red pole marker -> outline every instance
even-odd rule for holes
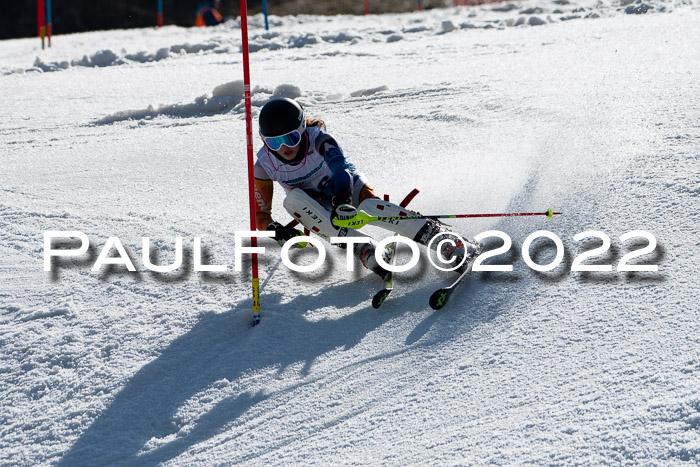
[[[163,26],[163,0],[158,0],[157,9],[158,9],[157,14],[157,25],[159,28]]]
[[[38,35],[41,39],[42,47],[43,50],[45,47],[45,37],[46,33],[45,16],[45,0],[37,0],[37,19]]]

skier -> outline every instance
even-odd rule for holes
[[[336,140],[328,133],[322,120],[308,118],[300,104],[289,98],[273,98],[262,107],[259,116],[259,133],[265,145],[257,152],[257,160],[254,167],[257,229],[275,231],[274,239],[280,244],[304,233],[297,229],[283,225],[273,220],[271,213],[274,180],[281,184],[287,195],[283,204],[288,213],[309,230],[328,240],[332,237],[365,237],[369,243],[355,243],[352,250],[365,267],[377,274],[384,280],[391,275],[375,259],[376,242],[367,235],[357,230],[335,227],[333,219],[351,220],[360,209],[373,216],[404,216],[417,214],[396,204],[379,199],[367,179],[348,162]],[[435,248],[440,244],[442,257],[459,265],[465,254],[469,257],[457,271],[462,272],[479,252],[480,245],[470,242],[464,243],[451,233],[446,225],[434,220],[421,219],[417,220],[383,221],[373,224],[411,239],[420,244],[428,245],[433,237],[440,234],[450,238],[452,242],[434,241],[431,246]]]

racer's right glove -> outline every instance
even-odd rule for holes
[[[276,240],[281,247],[286,241],[287,241],[297,236],[305,236],[304,232],[289,226],[285,226],[277,222],[273,221],[268,226],[266,230],[275,232],[274,240]],[[307,246],[307,242],[299,242],[296,244],[296,248],[303,248]]]

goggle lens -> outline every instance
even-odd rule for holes
[[[302,137],[300,132],[296,130],[291,132],[284,135],[272,137],[263,137],[264,141],[268,147],[275,151],[279,150],[283,144],[288,147],[296,147],[300,142]]]

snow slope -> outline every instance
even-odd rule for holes
[[[427,307],[429,293],[448,279],[427,265],[399,277],[396,291],[378,312],[368,302],[380,284],[365,271],[345,272],[343,252],[330,250],[325,269],[310,275],[294,274],[278,263],[278,247],[270,241],[261,265],[263,322],[251,329],[250,272],[234,273],[234,231],[247,229],[248,210],[239,28],[233,22],[207,29],[132,30],[56,36],[52,50],[39,51],[35,39],[0,42],[0,418],[0,463],[10,465],[298,464],[613,463],[700,463],[700,358],[698,273],[700,165],[699,3],[655,1],[644,15],[640,3],[530,1],[400,15],[274,18],[267,33],[258,15],[250,20],[254,112],[274,93],[297,97],[311,114],[322,117],[351,159],[379,191],[399,200],[415,186],[422,191],[411,206],[423,212],[564,211],[561,217],[459,221],[454,227],[468,236],[495,228],[511,235],[514,247],[497,261],[514,263],[513,273],[475,273],[442,312]],[[643,262],[660,265],[658,273],[570,272],[574,257],[597,244],[575,242],[574,234],[597,229],[612,237],[612,249],[597,262],[614,265],[635,246],[618,238],[633,229],[651,231],[659,245]],[[525,265],[519,249],[528,235],[544,228],[557,234],[567,247],[563,264],[549,273],[536,273]],[[59,261],[53,273],[43,272],[43,235],[45,230],[81,230],[92,240],[88,254],[76,261]],[[141,237],[151,237],[155,262],[172,262],[176,236],[185,238],[185,266],[170,274],[151,273],[141,264]],[[121,267],[90,268],[111,235],[123,241],[139,272],[130,273]],[[202,236],[209,262],[229,265],[228,273],[197,273],[192,270],[193,237]],[[542,265],[555,257],[551,243],[541,242],[531,248]],[[274,208],[275,216],[286,220],[278,190]],[[303,251],[298,260],[311,262],[314,253]]]

